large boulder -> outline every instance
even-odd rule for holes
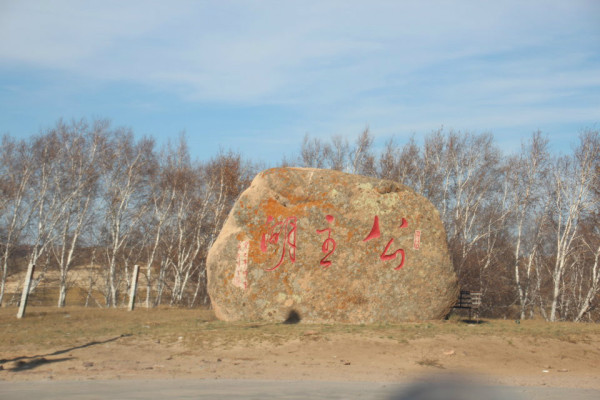
[[[394,182],[328,170],[297,168],[278,168],[260,172],[234,205],[220,234],[209,252],[207,262],[208,291],[217,317],[229,321],[243,320],[284,321],[290,317],[309,322],[372,323],[439,319],[447,314],[458,296],[457,280],[448,253],[445,231],[438,212],[430,202],[407,187]]]

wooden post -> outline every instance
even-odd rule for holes
[[[26,307],[29,293],[32,279],[35,268],[35,264],[30,264],[27,271],[26,275],[23,289],[20,303],[19,308],[17,315],[17,318],[20,319],[25,315]]]
[[[135,300],[137,288],[139,271],[139,265],[135,264],[134,267],[132,278],[132,282],[130,290],[129,299],[129,305],[128,310],[131,311],[134,309],[135,304]]]

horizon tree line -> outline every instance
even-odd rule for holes
[[[151,137],[136,139],[131,130],[111,127],[109,120],[59,122],[32,138],[19,140],[4,134],[0,151],[0,305],[16,303],[18,292],[6,293],[7,282],[21,272],[36,267],[36,276],[28,291],[33,294],[51,271],[58,275],[58,307],[65,307],[68,291],[73,287],[72,270],[83,267],[88,274],[85,303],[109,308],[123,305],[131,282],[130,272],[137,263],[142,270],[141,287],[146,308],[164,304],[186,306],[210,305],[206,290],[205,258],[234,202],[263,166],[234,152],[220,152],[208,161],[192,160],[184,135],[159,149]],[[393,180],[412,188],[435,204],[445,225],[451,257],[461,288],[483,291],[483,315],[524,319],[541,317],[549,321],[600,321],[600,131],[590,129],[582,131],[571,154],[553,155],[542,132],[534,132],[514,154],[503,154],[491,134],[437,130],[424,136],[421,144],[413,137],[401,146],[391,138],[380,151],[374,148],[373,137],[367,128],[352,142],[337,134],[326,140],[305,136],[296,159],[282,159],[278,165],[323,168]]]

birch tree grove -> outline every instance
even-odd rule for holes
[[[22,305],[18,314],[23,317],[28,297],[40,303],[42,290],[59,307],[76,304],[116,307],[124,306],[134,264],[140,266],[139,300],[147,306],[210,306],[206,288],[206,256],[237,198],[259,171],[257,165],[236,153],[221,151],[209,160],[193,160],[184,135],[158,148],[152,138],[139,138],[129,129],[113,128],[107,120],[62,122],[24,141],[4,135],[0,150],[0,306]],[[402,141],[395,137],[381,143],[367,128],[353,138],[337,134],[328,139],[305,136],[292,163],[282,159],[282,165],[325,168],[389,179],[409,186],[432,202],[444,222],[451,258],[462,289],[482,291],[482,315],[520,319],[543,318],[549,321],[600,322],[600,131],[584,130],[572,149],[555,154],[542,132],[533,132],[517,152],[502,151],[491,134],[438,130]]]
[[[1,267],[0,304],[5,304],[7,280],[20,291],[10,293],[11,304],[21,299],[22,309],[20,316],[24,315],[28,296],[35,293],[40,283],[57,285],[57,307],[63,307],[69,303],[70,288],[77,287],[85,291],[85,304],[103,304],[108,307],[120,306],[130,285],[129,270],[136,264],[143,265],[142,290],[147,290],[142,299],[148,308],[165,302],[175,305],[207,305],[205,261],[206,254],[216,237],[234,201],[257,171],[253,164],[234,153],[222,153],[206,163],[191,160],[184,136],[174,145],[168,145],[157,151],[152,139],[136,139],[130,130],[112,128],[106,120],[65,122],[61,120],[52,128],[28,140],[18,141],[7,135],[3,137],[0,152],[0,256]]]

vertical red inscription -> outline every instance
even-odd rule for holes
[[[413,247],[415,251],[420,249],[420,243],[421,231],[419,230],[415,230]]]
[[[322,252],[327,254],[320,260],[320,265],[328,268],[332,263],[331,261],[326,259],[336,250],[336,244],[335,240],[331,237],[331,233],[332,229],[331,227],[320,230],[315,230],[319,234],[327,232],[328,236],[325,240],[322,245]],[[332,223],[334,221],[334,217],[330,215],[326,215],[326,219],[328,223]]]
[[[296,258],[296,242],[297,218],[294,216],[289,217],[282,222],[274,223],[274,219],[272,216],[268,216],[266,225],[268,226],[267,233],[262,235],[261,239],[260,248],[261,252],[267,252],[268,246],[270,244],[278,246],[280,235],[283,239],[283,243],[280,260],[275,266],[265,270],[268,271],[273,271],[283,264],[286,257],[286,253],[288,254],[291,262],[295,264]]]

